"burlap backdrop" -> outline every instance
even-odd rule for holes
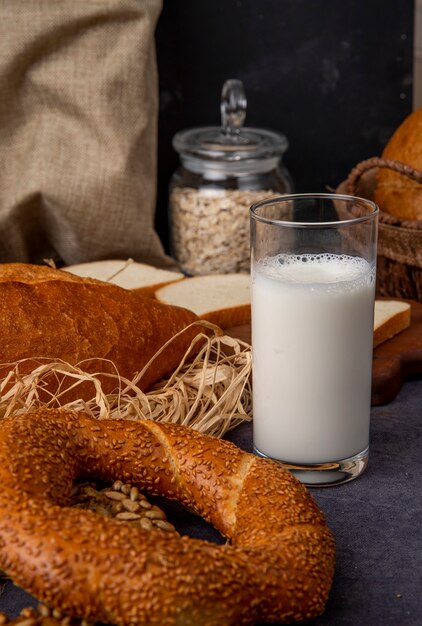
[[[132,257],[138,260],[161,263],[165,258],[162,247],[154,228],[156,183],[157,75],[154,42],[154,32],[162,0],[3,0],[0,5],[0,261],[40,261],[46,257],[58,257],[68,264],[108,257]]]

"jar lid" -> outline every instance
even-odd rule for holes
[[[221,127],[214,126],[195,128],[180,131],[173,137],[173,147],[180,154],[207,160],[222,161],[228,163],[269,158],[282,155],[288,149],[288,141],[285,135],[261,128],[244,127],[243,125],[246,115],[247,102],[244,87],[240,80],[230,79],[224,83],[221,95]]]

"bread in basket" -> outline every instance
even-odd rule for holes
[[[378,181],[378,174],[382,168],[397,173],[400,177],[411,181],[412,187],[416,183],[420,186],[422,182],[422,172],[396,160],[374,157],[358,164],[350,173],[346,181],[342,182],[335,191],[340,194],[350,194],[376,201],[380,205],[379,222],[377,268],[377,296],[397,297],[422,301],[422,219],[409,220],[398,217],[386,212],[376,192]]]

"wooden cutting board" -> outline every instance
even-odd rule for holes
[[[372,394],[371,401],[373,405],[379,405],[387,403],[394,399],[405,381],[411,378],[422,376],[422,304],[411,300],[411,326],[391,339],[381,344],[374,350],[373,359],[372,386]],[[251,330],[250,325],[245,325],[224,329],[227,334],[247,342],[251,343]]]
[[[391,339],[379,345],[373,352],[372,405],[378,405],[387,403],[394,399],[404,382],[410,378],[422,376],[422,304],[417,302],[409,301],[411,305],[411,326]]]

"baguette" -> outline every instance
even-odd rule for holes
[[[250,296],[250,276],[246,274],[217,274],[188,278],[181,282],[168,285],[156,291],[156,298],[163,303],[183,306],[195,312],[199,318],[206,320],[224,328],[250,323],[251,319]]]
[[[185,309],[164,305],[152,299],[114,285],[87,278],[80,278],[69,273],[43,266],[20,264],[2,264],[0,268],[0,375],[2,379],[10,369],[10,364],[22,359],[26,359],[20,366],[20,372],[24,374],[33,370],[39,363],[39,358],[60,359],[73,365],[89,360],[84,366],[84,371],[117,374],[130,380],[138,373],[164,343],[197,319],[195,314]],[[188,348],[192,339],[199,330],[197,325],[185,331],[166,348],[153,363],[139,383],[139,387],[144,390],[175,368]],[[105,394],[111,392],[116,386],[112,379],[101,377]],[[93,397],[91,388],[88,397]]]
[[[66,267],[62,270],[81,277],[89,278],[93,278],[116,285],[126,289],[136,290],[143,295],[154,297],[155,291],[168,284],[185,279],[184,275],[180,272],[157,268],[146,264],[136,262],[130,260],[106,260],[90,262]]]
[[[401,332],[411,325],[411,308],[409,303],[397,300],[376,300],[374,314],[374,331],[373,346],[374,348],[389,339]]]

